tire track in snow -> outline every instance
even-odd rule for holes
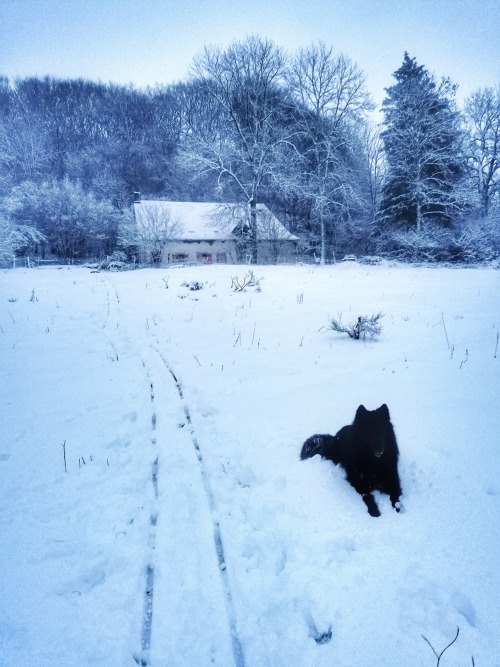
[[[142,667],[150,667],[150,652],[153,612],[153,605],[155,570],[153,559],[156,542],[156,530],[158,517],[156,508],[152,509],[149,521],[148,547],[151,555],[146,570],[146,576],[143,613],[141,626],[140,655],[133,656],[136,663]],[[107,309],[106,316],[103,326],[103,330],[119,332],[119,308],[120,300],[119,295],[114,285],[109,278],[105,277],[102,281],[105,285],[106,291]],[[142,364],[149,382],[150,390],[150,400],[152,408],[151,425],[152,434],[151,439],[152,444],[156,446],[157,440],[156,434],[157,418],[155,403],[155,394],[154,385],[144,359],[142,359]],[[155,504],[158,499],[158,456],[152,463],[151,479],[154,492]],[[108,333],[108,339],[114,351],[116,362],[119,358],[117,347]],[[124,342],[129,343],[127,339],[122,336]],[[114,294],[112,298],[111,289]]]
[[[153,559],[151,556],[146,569],[146,582],[144,598],[144,604],[141,633],[141,656],[134,656],[135,662],[142,667],[148,667],[150,664],[150,652],[153,616],[153,604],[154,590],[155,570]],[[150,399],[152,407],[151,425],[152,433],[151,441],[154,446],[157,442],[156,433],[157,418],[156,414],[154,385],[152,381],[144,359],[142,359],[142,363],[149,381],[150,387]],[[152,556],[155,550],[156,542],[156,531],[158,516],[157,511],[152,511],[150,518],[150,524],[148,546]],[[153,485],[155,502],[158,500],[158,457],[153,461],[151,481]]]
[[[115,361],[119,360],[118,350],[108,331],[118,331],[119,327],[118,310],[120,301],[119,296],[114,286],[108,278],[101,278],[101,282],[104,284],[106,292],[106,302],[107,306],[105,320],[101,327],[105,333],[109,343],[113,350],[113,356],[108,357]],[[112,298],[110,291],[110,286],[113,293],[114,298]]]
[[[185,400],[181,382],[167,361],[158,349],[151,345],[151,349],[158,355],[174,382],[181,402],[193,445],[195,451],[212,521],[214,547],[223,590],[230,633],[235,667],[244,667],[245,663],[243,649],[237,633],[235,608],[229,579],[227,571],[224,547],[219,521],[217,517],[215,498],[212,490],[201,450],[192,421],[190,412]]]
[[[215,499],[211,486],[201,450],[192,421],[190,412],[185,400],[181,383],[170,365],[157,348],[151,344],[150,349],[158,356],[174,383],[182,406],[197,459],[212,522],[214,547],[221,581],[235,667],[245,667],[244,653],[237,633],[236,622],[236,615],[231,588],[227,571],[224,549],[220,525],[217,515]],[[136,663],[142,667],[151,667],[150,655],[153,620],[153,606],[155,571],[152,557],[146,569],[146,581],[141,636],[141,653],[133,656]],[[117,290],[109,278],[105,277],[108,307],[104,329],[119,331],[119,308],[120,300]],[[155,407],[155,392],[153,382],[144,358],[141,359],[150,385],[150,397],[153,408],[151,424],[152,428],[152,443],[156,445],[157,414]],[[152,512],[150,518],[149,547],[153,556],[156,543],[156,532],[158,517],[156,512]],[[158,456],[153,463],[152,472],[152,481],[156,500],[158,496]],[[114,349],[118,361],[118,353],[112,339],[110,343]],[[109,285],[114,293],[114,300],[111,296]]]

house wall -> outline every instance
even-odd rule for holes
[[[279,241],[275,242],[261,241],[258,244],[258,264],[271,264],[295,262],[297,255],[296,249],[297,245],[296,241]]]
[[[235,243],[232,241],[198,241],[194,242],[182,241],[175,241],[166,244],[162,264],[166,266],[171,264],[186,263],[205,263],[209,264],[222,263],[233,263],[237,261]]]
[[[238,253],[235,241],[178,241],[166,243],[162,265],[167,266],[173,264],[190,263],[209,264],[250,262],[250,258],[244,253]],[[296,242],[292,241],[273,242],[262,241],[258,242],[258,264],[271,264],[296,261]]]

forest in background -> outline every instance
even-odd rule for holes
[[[406,53],[382,104],[382,123],[374,122],[374,107],[363,72],[348,57],[319,42],[290,55],[266,38],[252,36],[227,48],[206,47],[194,61],[187,81],[144,89],[90,81],[31,77],[11,81],[0,76],[0,261],[9,262],[13,254],[37,251],[47,256],[72,261],[109,256],[118,251],[130,253],[139,241],[130,215],[135,191],[145,199],[235,202],[248,204],[250,251],[256,246],[256,206],[263,202],[300,241],[300,256],[329,262],[348,254],[393,256],[407,261],[485,262],[497,258],[500,250],[500,88],[478,88],[459,109],[455,99],[456,87],[449,79],[438,80]],[[173,221],[163,221],[154,229],[162,241],[168,241]]]

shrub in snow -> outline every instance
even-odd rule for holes
[[[427,262],[444,261],[448,258],[447,247],[449,243],[449,232],[442,227],[426,221],[422,226],[422,230],[410,229],[393,229],[388,231],[380,240],[381,246],[381,250],[386,252],[400,260],[414,262]]]
[[[108,270],[117,270],[122,269],[126,266],[127,258],[125,253],[121,251],[116,251],[111,255],[109,256],[99,264],[99,269]]]
[[[204,284],[198,281],[192,281],[190,282],[186,282],[182,283],[182,287],[186,287],[191,291],[198,291],[203,289],[204,285]]]
[[[247,287],[255,287],[257,291],[261,291],[260,283],[263,278],[256,278],[253,271],[249,271],[249,273],[245,275],[241,283],[238,276],[232,277],[232,282],[231,286],[234,291],[245,291]]]
[[[114,242],[118,225],[122,222],[124,214],[109,202],[100,199],[91,192],[85,190],[81,183],[73,181],[66,177],[62,180],[48,180],[39,184],[28,180],[13,188],[8,197],[4,200],[3,205],[8,212],[12,223],[19,227],[29,220],[36,229],[38,234],[42,234],[52,254],[61,259],[72,259],[99,256],[104,249]]]
[[[494,221],[494,216],[490,216],[486,218],[478,220],[470,220],[457,224],[450,234],[449,245],[449,253],[451,261],[458,261],[468,263],[479,263],[493,260],[498,257],[500,250],[500,234],[498,230],[498,220]]]
[[[380,335],[382,328],[380,320],[383,316],[382,312],[368,316],[358,316],[357,320],[346,325],[342,323],[341,314],[338,319],[331,318],[329,323],[328,328],[338,333],[346,333],[352,338],[356,340],[370,338],[376,338]]]
[[[478,263],[492,261],[500,255],[500,238],[498,220],[499,213],[495,212],[483,219],[464,219],[457,222],[450,228],[446,228],[429,221],[423,224],[421,230],[411,229],[390,229],[378,240],[378,250],[404,261],[415,262],[443,262]]]
[[[0,216],[0,266],[9,265],[12,261],[17,253],[30,246],[45,240],[45,237],[38,230],[33,227],[25,225],[12,223],[8,218]]]
[[[358,263],[369,265],[373,265],[373,266],[382,264],[383,260],[382,257],[373,255],[365,255],[357,259]]]

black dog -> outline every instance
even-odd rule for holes
[[[362,404],[358,407],[353,424],[340,429],[336,435],[312,435],[304,444],[301,451],[301,459],[306,459],[318,454],[345,468],[348,482],[361,494],[371,516],[380,516],[380,512],[372,494],[375,489],[389,495],[393,506],[399,513],[400,507],[399,499],[402,494],[397,464],[399,451],[387,404],[383,404],[380,408],[369,412]]]

